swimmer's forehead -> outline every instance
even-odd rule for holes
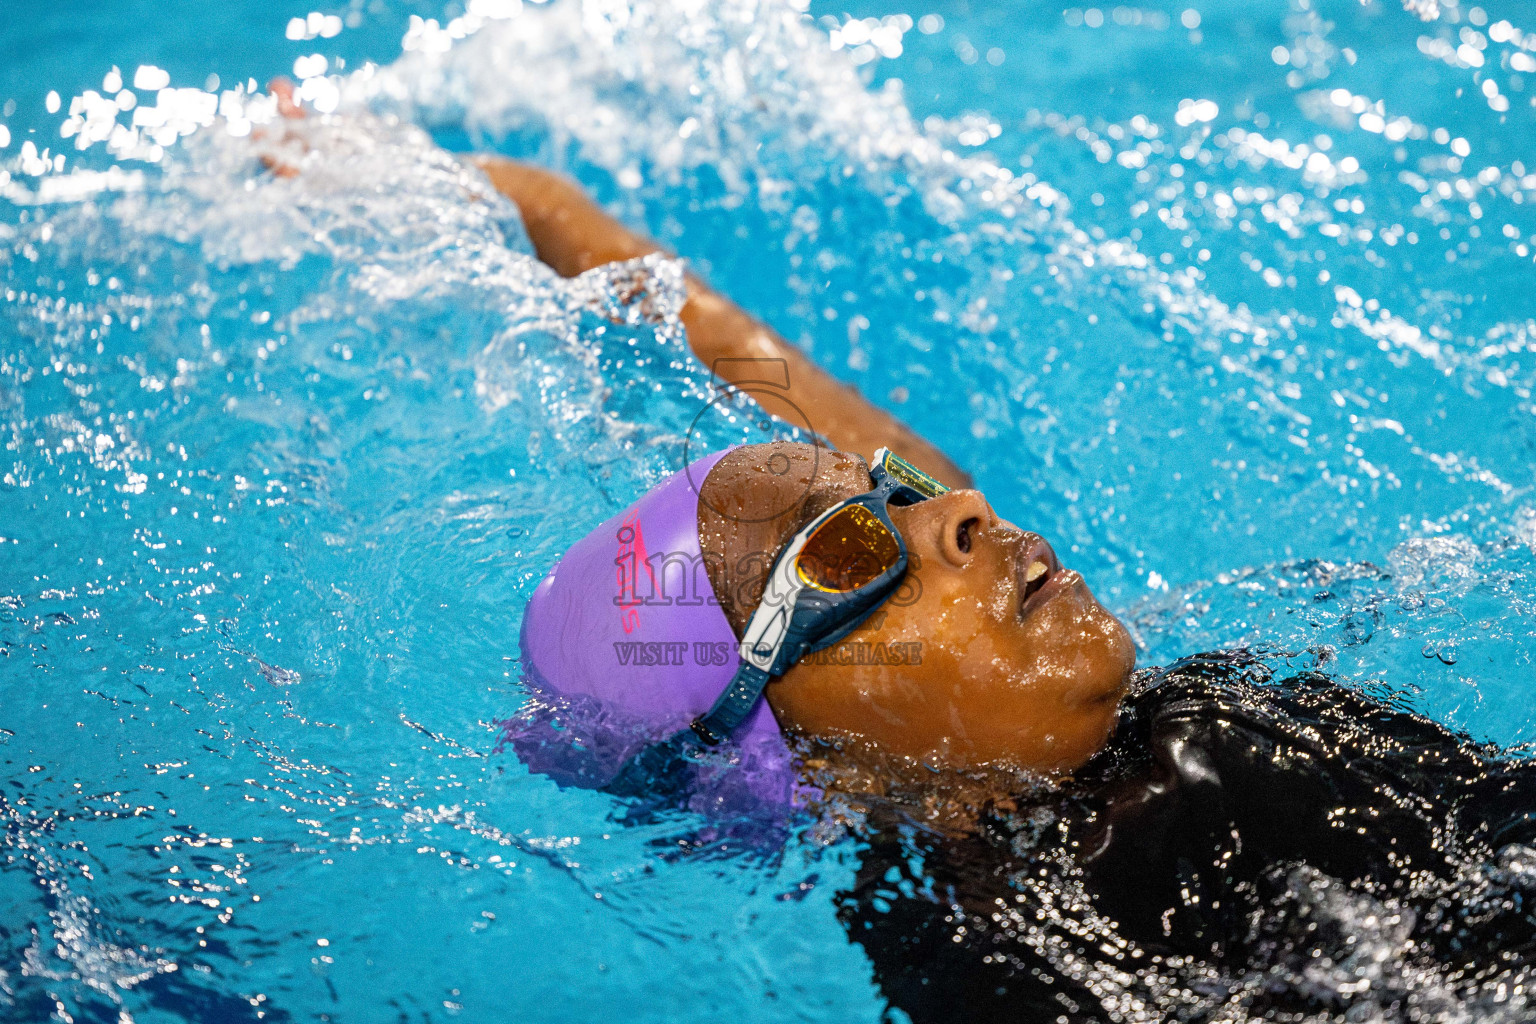
[[[855,471],[868,476],[868,463],[860,455],[810,443],[786,441],[775,441],[743,446],[733,453],[740,456],[744,464],[760,468],[778,467],[788,464],[801,470],[810,469],[832,473]]]
[[[867,463],[860,455],[802,442],[777,441],[743,446],[727,454],[710,474],[710,483],[770,483],[780,486],[792,486],[820,491],[847,491],[849,496],[869,491],[871,477]]]
[[[738,447],[723,458],[709,476],[710,489],[737,490],[743,495],[752,494],[779,507],[794,507],[803,522],[838,501],[865,493],[872,487],[869,465],[859,454],[801,442],[777,441]],[[1015,531],[1021,529],[1013,522],[998,516],[994,510],[993,524]]]
[[[800,442],[777,441],[740,447],[724,459],[715,471],[725,477],[735,472],[783,479],[787,482],[849,497],[868,492],[872,481],[869,463],[858,454]],[[894,452],[896,465],[891,470],[902,481],[934,497],[951,490],[928,475],[921,466],[905,462]],[[906,476],[900,472],[906,466]]]
[[[749,550],[777,550],[794,531],[837,502],[869,492],[872,482],[866,462],[857,455],[799,442],[772,442],[739,447],[726,454],[710,472],[699,492],[699,527],[708,547],[731,546]]]

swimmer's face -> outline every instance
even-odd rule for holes
[[[1134,663],[1134,647],[1124,627],[1097,602],[1078,573],[1063,568],[1044,539],[999,518],[979,491],[959,490],[909,507],[891,507],[891,517],[907,544],[910,560],[907,584],[857,631],[819,656],[804,660],[770,685],[766,694],[781,724],[816,736],[858,736],[892,753],[958,769],[994,763],[1056,774],[1076,769],[1101,748],[1109,736]],[[870,479],[861,459],[822,453],[817,475],[836,481],[828,500],[868,491]],[[781,461],[768,468],[780,445],[748,449],[769,477],[786,478]]]

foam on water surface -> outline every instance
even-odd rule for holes
[[[533,776],[495,747],[496,723],[519,706],[515,640],[521,601],[563,547],[679,462],[691,428],[715,445],[767,436],[743,407],[718,407],[676,324],[682,267],[662,258],[562,282],[531,258],[515,209],[440,147],[493,149],[566,167],[619,213],[683,253],[716,284],[960,458],[1004,515],[1049,537],[1136,631],[1144,664],[1229,644],[1263,644],[1499,744],[1527,744],[1536,735],[1525,692],[1532,652],[1532,311],[1536,17],[1519,5],[1326,4],[810,11],[786,3],[475,3],[462,10],[282,11],[269,49],[231,62],[295,75],[316,116],[294,139],[232,67],[223,86],[106,60],[78,90],[56,69],[47,110],[0,116],[0,639],[3,865],[0,1003],[11,1016],[132,1019],[395,1014],[670,1019],[707,999],[719,1016],[879,1019],[882,1004],[831,906],[858,852],[822,821],[770,856],[693,817],[620,826],[615,801]],[[1523,1019],[1523,978],[1456,984],[1403,952],[1394,913],[1328,879],[1296,876],[1295,904],[1359,937],[1353,953],[1283,981],[1334,993],[1353,1019]],[[1239,1013],[1178,972],[1092,976],[1094,991],[1124,1019]],[[1065,899],[1035,937],[1066,978],[1101,968],[1081,957],[1084,936],[1114,931]],[[412,13],[398,56],[356,41]],[[299,165],[293,179],[263,174],[255,154],[275,147]],[[1205,978],[1216,992],[1273,982],[1256,976]],[[1516,849],[1479,871],[1524,871]]]

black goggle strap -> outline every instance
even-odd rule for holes
[[[803,640],[795,629],[794,617],[802,587],[793,568],[809,537],[847,505],[839,505],[817,517],[815,521],[799,531],[774,562],[758,607],[748,621],[739,649],[741,662],[731,682],[709,711],[692,722],[693,732],[708,745],[713,745],[726,737],[745,720],[773,676],[786,670],[802,653]]]
[[[762,695],[772,677],[767,671],[743,660],[729,685],[708,712],[691,722],[692,731],[707,745],[713,746],[725,739],[746,719]]]

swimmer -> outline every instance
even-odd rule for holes
[[[1000,518],[954,463],[695,277],[681,317],[700,360],[783,359],[797,406],[815,409],[827,446],[781,442],[703,454],[570,547],[538,586],[523,617],[522,649],[530,690],[528,722],[558,717],[559,741],[517,747],[540,770],[631,797],[667,788],[682,764],[710,770],[710,751],[732,748],[751,795],[785,796],[779,784],[757,786],[776,764],[823,794],[852,795],[863,845],[855,883],[835,897],[849,937],[866,951],[884,997],[913,1021],[1333,1020],[1438,1019],[1441,992],[1474,1006],[1515,999],[1536,967],[1536,768],[1312,671],[1275,672],[1273,656],[1222,651],[1135,673],[1131,638],[1043,539]],[[497,157],[475,157],[488,182],[518,205],[538,257],[565,276],[657,252],[558,175]],[[284,115],[303,114],[278,84]]]
[[[697,472],[697,509],[683,509],[684,518],[697,518],[697,546],[720,610],[737,640],[749,633],[772,576],[765,571],[808,525],[872,489],[878,451],[893,449],[955,486],[900,498],[889,507],[889,524],[908,552],[907,598],[870,604],[857,632],[817,657],[786,660],[761,692],[780,726],[799,736],[838,737],[854,747],[957,770],[1002,766],[1058,775],[1077,769],[1105,744],[1134,665],[1134,646],[1125,628],[1097,602],[1081,574],[1063,566],[1047,540],[1000,517],[954,463],[850,388],[839,384],[791,345],[694,277],[682,315],[691,347],[701,360],[781,358],[787,361],[796,404],[818,410],[817,427],[838,450],[785,442],[737,448]],[[492,183],[518,205],[539,257],[565,276],[658,251],[658,247],[610,218],[573,184],[546,171],[491,156],[475,159]],[[529,609],[546,636],[563,632],[561,620],[543,615],[551,593],[565,586],[588,588],[591,580],[563,583],[558,568]],[[858,654],[872,645],[922,652],[897,664],[872,664]],[[619,558],[611,526],[594,530],[606,551]],[[830,629],[808,639],[813,649],[832,640]],[[836,556],[879,558],[862,549]],[[638,618],[651,619],[659,609],[640,607]],[[542,674],[558,687],[556,668]]]
[[[749,700],[705,742],[721,740],[737,728],[834,740],[846,751],[958,770],[1004,768],[1063,775],[1081,766],[1105,744],[1135,664],[1129,632],[1094,598],[1083,576],[1062,564],[1047,540],[1000,517],[954,461],[692,274],[681,318],[695,356],[728,374],[767,358],[784,362],[793,405],[815,411],[815,428],[834,448],[787,442],[740,447],[702,460],[591,533],[558,564],[531,600],[524,624],[525,663],[550,691],[653,712],[650,723],[680,729],[700,720],[751,665],[734,656],[746,632],[763,639],[754,618],[793,612],[780,593],[771,607],[764,600],[779,556],[812,524],[877,488],[892,466],[920,467],[935,478],[932,490],[896,492],[876,513],[886,548],[839,551],[832,560],[890,558],[886,575],[840,594],[842,612],[797,624],[799,649],[775,651],[777,662],[757,670]],[[575,184],[552,172],[498,157],[471,157],[495,188],[516,203],[538,258],[564,277],[658,252],[660,247],[611,218]],[[651,560],[675,556],[708,572],[700,606],[678,605],[656,590],[651,563],[616,596],[614,567],[626,561],[625,523],[637,523]],[[719,643],[734,649],[726,666],[626,664],[628,644]],[[279,79],[269,86],[286,120],[305,116],[290,83]],[[839,583],[802,590],[801,619]],[[281,156],[264,159],[277,174],[297,173]],[[835,576],[851,566],[822,565]],[[900,456],[882,465],[878,451]]]
[[[891,523],[911,554],[911,601],[885,601],[878,623],[823,657],[794,661],[763,692],[778,724],[797,734],[844,739],[928,764],[959,768],[1004,765],[1047,773],[1067,773],[1085,763],[1107,740],[1134,663],[1134,647],[1125,628],[1097,602],[1081,575],[1063,566],[1046,540],[1001,518],[952,461],[853,390],[837,382],[786,341],[693,276],[682,316],[693,352],[708,366],[719,360],[777,358],[788,362],[793,401],[817,412],[816,426],[839,451],[784,442],[736,449],[699,477],[698,532],[711,587],[734,634],[740,638],[765,593],[767,553],[780,553],[801,530],[828,510],[871,489],[870,458],[881,447],[893,449],[958,488],[890,510]],[[474,160],[495,186],[518,205],[539,257],[563,275],[574,276],[601,264],[655,253],[659,247],[609,217],[574,184],[550,172],[494,156]],[[851,643],[922,651],[901,665],[860,663]]]
[[[642,685],[670,692],[681,676],[702,687],[661,718],[695,723],[710,741],[734,726],[746,742],[784,730],[800,742],[800,773],[820,790],[857,800],[865,842],[855,884],[836,899],[850,939],[865,949],[884,997],[913,1021],[1307,1020],[1414,1018],[1412,986],[1429,977],[1473,992],[1483,972],[1536,967],[1536,767],[1306,670],[1284,677],[1252,652],[1216,652],[1136,674],[1130,636],[1041,537],[1001,519],[979,492],[931,479],[874,444],[920,453],[943,481],[964,485],[956,469],[848,391],[827,436],[842,452],[791,443],[744,447],[702,459],[581,540],[544,581],[527,609],[524,655],[536,681],[624,704],[640,679],[600,657],[623,630],[602,571],[625,561],[625,530],[660,539],[650,550],[699,556],[719,608],[635,604],[638,632],[739,641],[739,664],[665,669]],[[538,254],[563,274],[654,250],[559,177],[494,157],[477,163],[524,211]],[[683,317],[698,353],[794,355],[786,343],[695,279]],[[640,793],[666,774],[652,746],[627,763],[648,768],[611,790]],[[801,647],[750,670],[757,648],[785,623]],[[848,657],[853,647],[922,652],[920,661]],[[820,601],[809,613],[793,599],[797,582]],[[669,565],[660,558],[651,588],[665,594]],[[879,573],[905,570],[901,585],[879,586]],[[821,372],[800,357],[795,371],[814,381]]]
[[[624,530],[655,529],[665,552],[698,555],[721,615],[699,607],[688,623],[666,606],[634,605],[636,628],[739,641],[739,663],[709,671],[673,666],[646,683],[665,690],[684,675],[703,687],[662,718],[692,720],[707,744],[726,728],[761,737],[783,729],[801,742],[800,772],[824,793],[857,794],[865,842],[855,885],[837,897],[841,922],[870,958],[881,993],[912,1022],[1017,1021],[1434,1019],[1415,989],[1430,979],[1471,1001],[1483,976],[1524,977],[1536,966],[1536,767],[1399,708],[1371,700],[1312,670],[1281,676],[1267,658],[1245,651],[1218,652],[1135,674],[1131,638],[1041,537],[1003,521],[953,465],[852,392],[823,390],[837,406],[826,437],[842,451],[788,444],[743,447],[701,460],[580,541],[536,591],[525,618],[525,656],[536,681],[546,666],[575,690],[622,705],[637,681],[614,666],[571,655],[617,637],[613,605],[591,612],[602,569],[624,560]],[[496,157],[476,162],[524,211],[538,255],[564,274],[655,250],[559,177]],[[840,388],[764,326],[694,279],[683,317],[700,357],[761,353],[788,358],[812,388]],[[800,648],[748,666],[783,623]],[[640,755],[639,785],[655,784],[666,762]],[[940,479],[929,479],[883,446],[915,453]],[[904,652],[897,660],[851,657],[850,646]],[[792,598],[798,582],[820,600],[809,613]],[[666,592],[668,563],[661,558],[651,587]],[[902,570],[902,586],[879,587],[878,574]]]

